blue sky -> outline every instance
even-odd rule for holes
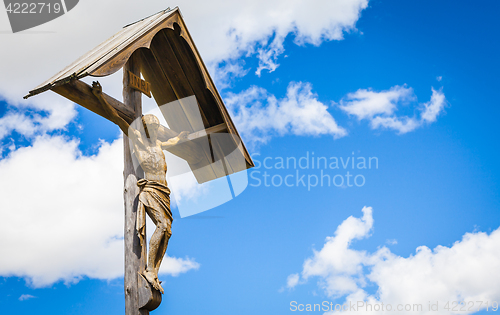
[[[214,18],[203,20],[206,8],[196,1],[174,3],[179,7],[254,160],[262,167],[249,170],[249,187],[235,199],[207,212],[174,221],[172,238],[166,254],[172,258],[160,278],[165,289],[164,301],[155,314],[291,314],[290,302],[309,303],[363,301],[406,304],[455,301],[461,298],[468,302],[500,302],[500,235],[498,143],[500,109],[496,95],[499,67],[499,3],[494,1],[370,1],[288,3],[280,1],[224,6],[218,2],[211,8]],[[0,133],[2,148],[0,190],[5,204],[0,209],[4,230],[0,235],[0,307],[6,312],[48,314],[123,314],[124,306],[121,248],[121,160],[121,142],[118,128],[105,120],[54,95],[38,96],[24,103],[20,97],[125,25],[169,5],[153,1],[136,11],[133,2],[124,2],[119,11],[100,26],[98,17],[89,25],[85,14],[92,11],[92,1],[81,3],[65,16],[25,33],[10,34],[6,14],[1,13],[2,79],[0,86]],[[280,158],[313,156],[340,159],[377,157],[379,168],[363,169],[283,169],[263,167],[265,157],[274,165]],[[297,172],[312,179],[324,172],[331,176],[360,175],[366,182],[360,187],[305,187],[295,182]],[[120,74],[102,80],[105,91],[120,98]],[[264,172],[277,180],[293,175],[294,185],[264,186]],[[57,188],[66,194],[56,205],[51,201]],[[108,14],[118,2],[109,1],[100,14]],[[435,312],[411,312],[417,314],[449,314],[445,309]],[[71,46],[67,42],[75,32],[80,36]],[[206,25],[213,26],[210,35],[206,36]],[[74,208],[63,202],[75,202]]]

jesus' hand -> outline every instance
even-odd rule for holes
[[[180,141],[184,141],[188,139],[187,138],[189,133],[188,131],[184,131],[182,132],[177,136]]]
[[[93,81],[92,86],[92,93],[97,97],[99,97],[102,93],[102,87],[98,81]]]

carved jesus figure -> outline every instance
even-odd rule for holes
[[[144,171],[144,178],[138,180],[137,184],[140,188],[137,227],[140,238],[145,237],[144,211],[146,212],[155,224],[156,228],[150,240],[147,267],[142,274],[153,287],[163,293],[158,276],[159,268],[166,251],[171,232],[171,226],[173,219],[170,207],[170,191],[167,186],[166,175],[167,167],[163,150],[187,139],[188,132],[183,132],[165,142],[158,140],[157,136],[160,125],[158,118],[153,115],[146,115],[141,118],[145,133],[142,133],[130,126],[102,96],[102,88],[99,82],[93,82],[92,89],[93,94],[97,97],[107,115],[109,120],[117,124],[120,128],[131,140],[135,156]]]

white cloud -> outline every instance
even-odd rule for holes
[[[160,274],[166,274],[174,276],[178,276],[179,274],[184,273],[190,270],[196,270],[200,267],[199,263],[188,257],[185,258],[185,259],[166,256],[165,257],[160,268]]]
[[[241,60],[231,60],[224,63],[217,64],[211,63],[213,64],[208,65],[210,74],[216,85],[219,90],[225,89],[231,87],[233,82],[238,78],[243,77],[249,72],[249,69],[245,69],[244,65],[244,61],[240,59]]]
[[[22,294],[18,299],[19,301],[23,301],[28,300],[33,298],[37,298],[35,296],[27,294]]]
[[[266,48],[260,48],[257,50],[258,54],[259,64],[256,73],[260,77],[262,70],[267,70],[271,72],[275,71],[279,65],[277,62],[278,57],[284,52],[284,45],[283,47],[284,39],[282,36],[275,36],[275,37]]]
[[[0,161],[0,171],[3,179],[0,183],[0,190],[4,196],[0,213],[0,222],[6,223],[0,231],[0,239],[4,240],[1,247],[2,253],[0,257],[0,276],[24,277],[35,287],[45,286],[61,280],[68,282],[78,281],[83,276],[100,279],[110,279],[123,276],[123,181],[122,177],[123,165],[123,147],[121,138],[110,144],[102,142],[97,155],[87,157],[82,155],[77,147],[78,142],[61,137],[38,136],[32,146],[18,149],[10,153],[8,157]],[[163,274],[176,275],[200,267],[194,260],[166,257],[161,270]]]
[[[287,35],[295,35],[295,43],[301,45],[307,43],[319,46],[323,41],[342,40],[344,32],[355,30],[355,25],[363,9],[367,8],[368,0],[305,1],[273,0],[258,0],[249,2],[216,0],[208,2],[199,1],[182,1],[178,3],[192,35],[205,61],[210,67],[214,76],[223,87],[228,85],[228,78],[241,76],[249,72],[236,60],[242,56],[256,55],[259,60],[258,73],[265,69],[272,71],[277,67],[277,57],[284,52],[283,42]],[[136,2],[129,0],[120,1],[120,5],[115,1],[106,1],[89,0],[79,2],[77,6],[64,16],[32,29],[17,34],[1,33],[0,38],[3,46],[10,49],[0,49],[0,68],[2,72],[0,79],[0,96],[13,106],[27,107],[40,111],[48,111],[52,114],[43,122],[48,129],[61,129],[74,118],[75,112],[72,103],[53,93],[47,92],[40,96],[26,100],[21,99],[29,91],[114,34],[123,26],[143,18],[166,8],[165,1],[149,1],[138,6]],[[105,91],[116,98],[121,99],[121,81],[120,74],[104,84]],[[2,10],[0,14],[0,29],[9,30],[10,26],[6,12]],[[14,128],[0,128],[4,135],[12,132]],[[89,23],[88,16],[93,16],[93,22]],[[36,122],[24,121],[28,125]]]
[[[292,274],[288,276],[287,281],[287,286],[288,288],[292,288],[296,286],[299,282],[300,278],[299,274]]]
[[[360,119],[370,119],[377,115],[392,115],[397,108],[398,102],[407,103],[415,98],[412,89],[405,86],[395,86],[386,91],[376,92],[371,90],[361,89],[353,93],[349,93],[340,103],[340,108],[350,115],[352,115]]]
[[[416,129],[421,126],[420,121],[415,118],[410,118],[405,116],[403,117],[398,117],[394,116],[390,117],[386,117],[376,116],[371,121],[371,127],[374,129],[383,128],[395,130],[402,134],[410,132]]]
[[[235,59],[242,55],[257,52],[260,61],[257,73],[265,69],[272,71],[277,67],[277,57],[284,52],[283,42],[287,35],[293,35],[295,43],[299,45],[307,44],[319,45],[324,41],[339,40],[343,39],[343,32],[355,30],[355,25],[360,16],[362,10],[368,6],[368,0],[342,0],[332,1],[318,0],[310,1],[292,0],[259,0],[248,2],[234,1],[230,2],[219,0],[214,2],[193,1],[179,4],[192,30],[192,34],[200,48],[202,55],[210,62],[218,62],[222,60]],[[207,15],[215,18],[207,19]]]
[[[262,88],[254,86],[238,94],[230,94],[225,98],[225,102],[232,114],[233,120],[245,141],[253,143],[266,142],[274,135],[283,135],[287,133],[298,135],[310,135],[315,136],[328,134],[336,138],[344,137],[347,133],[342,127],[337,125],[336,121],[328,111],[328,106],[318,101],[309,83],[293,82],[288,85],[286,97],[278,99]]]
[[[340,101],[339,108],[348,114],[356,117],[359,121],[364,119],[369,121],[372,129],[386,128],[394,130],[401,134],[413,131],[427,123],[432,123],[436,121],[439,114],[443,112],[447,103],[442,89],[438,90],[432,89],[431,101],[422,104],[417,108],[420,116],[414,115],[413,117],[403,116],[397,116],[395,113],[399,106],[404,106],[416,102],[417,99],[412,88],[404,86],[395,86],[388,90],[377,92],[372,90],[360,89],[354,93],[350,93]]]
[[[6,115],[0,118],[0,139],[1,139],[10,134],[14,130],[19,133],[26,136],[30,136],[34,134],[36,130],[35,124],[33,120],[26,115],[18,113],[12,112],[8,112]]]
[[[368,236],[373,224],[372,209],[368,207],[363,207],[363,217],[359,219],[351,216],[339,225],[333,237],[327,237],[323,250],[315,251],[313,257],[306,260],[303,267],[302,276],[305,281],[314,276],[320,276],[324,282],[320,285],[327,293],[327,295],[336,297],[344,295],[354,291],[360,286],[364,285],[365,281],[361,264],[366,258],[366,252],[354,250],[349,248],[352,241],[356,239],[361,239]]]
[[[387,239],[386,242],[388,245],[396,245],[398,243],[396,239]]]
[[[435,122],[439,114],[443,111],[446,104],[446,100],[444,95],[441,90],[437,91],[432,88],[432,93],[430,102],[424,103],[424,108],[421,114],[421,118],[423,122],[430,123]]]
[[[496,271],[500,263],[500,228],[489,234],[481,232],[467,233],[450,247],[438,246],[432,250],[425,246],[418,247],[414,255],[403,257],[396,255],[384,246],[373,253],[350,248],[352,241],[368,237],[373,225],[372,208],[364,207],[362,218],[350,217],[340,224],[333,237],[328,237],[322,249],[314,252],[313,256],[305,260],[300,279],[286,280],[290,287],[303,283],[313,277],[318,278],[320,287],[330,299],[345,298],[345,302],[351,302],[355,304],[359,301],[372,304],[390,304],[394,307],[393,311],[378,311],[377,314],[393,314],[397,305],[414,304],[422,304],[422,309],[414,314],[434,314],[438,312],[427,309],[429,303],[439,301],[439,314],[453,314],[444,308],[447,301],[472,301],[476,303],[473,309],[461,312],[465,314],[476,312],[479,306],[476,301],[490,301],[497,301],[500,297],[500,275]],[[364,288],[375,285],[378,291],[370,295]],[[368,313],[365,308],[355,309],[348,313]]]
[[[0,140],[9,135],[14,131],[26,137],[31,137],[35,135],[55,130],[62,129],[74,118],[75,118],[77,113],[73,105],[68,102],[59,100],[59,108],[51,107],[41,108],[45,114],[25,108],[11,108],[4,116],[0,118]]]

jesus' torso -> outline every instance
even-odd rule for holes
[[[135,155],[145,174],[145,179],[159,182],[167,186],[166,178],[167,164],[166,166],[165,156],[161,147],[161,142],[157,140],[156,145],[146,140],[144,142],[144,146],[135,145]]]

